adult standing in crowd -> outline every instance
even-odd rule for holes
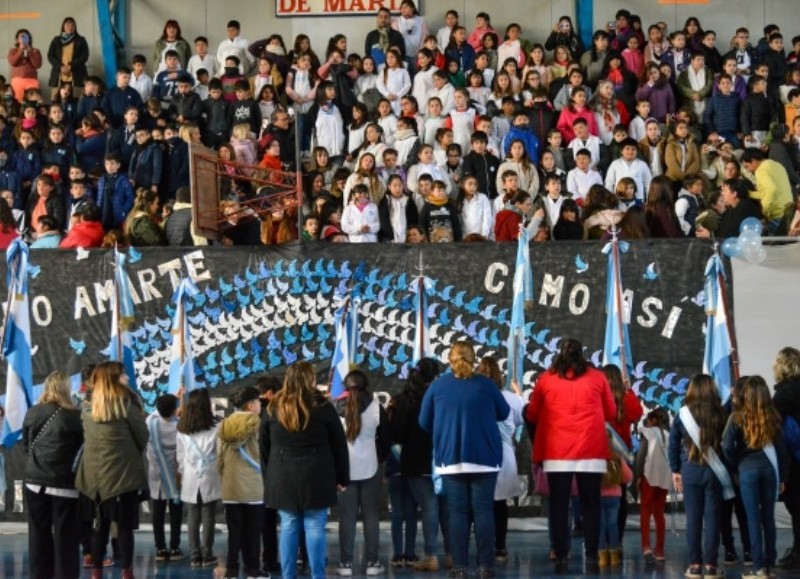
[[[44,384],[44,391],[37,405],[27,411],[24,419],[22,435],[23,449],[27,457],[25,473],[25,491],[26,511],[29,525],[28,550],[31,577],[35,579],[55,577],[62,579],[76,579],[80,576],[79,535],[73,531],[78,511],[78,493],[74,484],[73,464],[83,443],[83,430],[80,419],[80,411],[73,405],[69,377],[63,372],[57,371],[48,376]]]
[[[10,66],[10,83],[14,93],[14,97],[19,103],[23,101],[25,91],[30,88],[39,88],[38,70],[42,65],[42,56],[40,51],[32,46],[32,37],[28,29],[19,29],[15,35],[15,44],[8,52],[8,62]]]
[[[178,54],[181,69],[186,70],[188,62],[192,55],[191,45],[183,38],[180,25],[176,20],[171,19],[166,22],[161,36],[155,43],[152,58],[152,65],[154,68],[154,77],[160,72],[166,69],[165,54],[168,50],[175,50]]]
[[[790,418],[800,425],[800,351],[791,347],[786,347],[779,351],[773,366],[776,383],[774,389],[773,401],[784,423]],[[800,569],[800,463],[791,452],[789,462],[789,474],[783,498],[786,507],[791,517],[793,536],[792,546],[788,549],[779,563],[782,570],[795,570]]]
[[[86,39],[78,33],[75,18],[67,17],[62,21],[61,33],[53,38],[48,49],[47,58],[52,67],[48,84],[51,88],[51,99],[55,98],[62,83],[71,83],[74,97],[79,97],[82,91],[83,83],[87,75],[87,62],[89,58],[89,48]]]
[[[140,491],[147,487],[147,476],[144,465],[143,453],[147,445],[148,433],[140,401],[130,388],[123,365],[118,362],[104,362],[97,366],[92,376],[91,400],[84,403],[82,414],[85,442],[75,481],[76,488],[96,503],[96,510],[92,543],[93,579],[102,579],[105,548],[108,542],[111,522],[116,524],[123,579],[133,579],[134,531],[138,526]]]
[[[349,456],[344,430],[336,410],[327,398],[316,389],[316,379],[312,366],[305,362],[299,362],[289,367],[281,390],[273,396],[263,419],[260,431],[261,459],[266,472],[265,499],[267,507],[278,509],[281,521],[280,542],[279,546],[282,578],[293,579],[297,578],[297,554],[301,530],[305,531],[306,542],[312,578],[321,579],[325,577],[326,553],[325,527],[328,508],[337,503],[337,493],[345,490],[349,484]]]
[[[435,474],[441,475],[448,506],[448,523],[450,548],[453,561],[451,577],[467,577],[470,522],[474,523],[480,576],[492,576],[495,560],[494,543],[495,539],[494,492],[503,457],[502,444],[497,423],[506,420],[510,411],[509,405],[491,379],[475,374],[475,354],[473,346],[469,342],[459,341],[450,348],[449,361],[452,373],[440,376],[427,390],[423,399],[419,419],[420,427],[433,434]]]
[[[750,192],[750,196],[760,202],[763,215],[767,223],[767,231],[773,235],[777,233],[787,207],[793,204],[793,192],[786,169],[779,163],[768,158],[764,152],[758,149],[747,148],[742,155],[741,160],[742,166],[755,175],[755,190]]]
[[[609,383],[602,372],[592,367],[584,357],[582,344],[576,339],[569,338],[562,341],[552,366],[539,377],[526,412],[527,420],[536,426],[533,450],[533,461],[542,464],[547,477],[550,491],[551,527],[556,558],[556,572],[565,572],[570,549],[569,512],[571,482],[574,476],[577,482],[582,514],[587,572],[596,572],[598,568],[598,547],[600,527],[600,491],[610,452],[604,424],[616,419],[616,407]]]

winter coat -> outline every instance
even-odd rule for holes
[[[139,214],[129,216],[126,223],[126,230],[131,245],[138,247],[145,246],[160,246],[167,245],[167,241],[164,232],[155,221],[152,216],[141,211]]]
[[[143,187],[148,189],[154,186],[158,186],[161,182],[163,170],[163,152],[160,146],[154,142],[149,142],[143,146],[135,145],[130,161],[128,172],[128,177],[134,182],[137,187]]]
[[[127,417],[106,422],[96,422],[92,417],[91,402],[85,402],[82,409],[82,419],[84,431],[84,450],[76,474],[75,487],[90,499],[103,501],[125,493],[145,488],[147,484],[147,478],[143,454],[149,437],[143,411],[132,399],[128,401],[126,408]]]
[[[698,149],[694,141],[691,137],[687,137],[685,141],[685,149],[681,144],[674,136],[670,136],[667,141],[664,151],[664,164],[666,168],[664,174],[672,180],[681,183],[686,176],[695,174],[700,171],[700,157]],[[686,158],[682,169],[682,161],[684,154]]]
[[[97,199],[97,205],[101,213],[101,222],[106,229],[120,228],[133,206],[134,200],[134,193],[133,188],[128,180],[124,175],[116,174],[106,174],[101,177],[98,184]]]
[[[73,86],[82,87],[87,74],[87,64],[89,57],[89,49],[88,44],[85,38],[79,34],[75,33],[71,41],[72,47],[72,58],[70,62],[72,79]],[[60,78],[61,74],[60,69],[63,64],[62,58],[64,47],[62,40],[61,35],[57,35],[52,40],[48,49],[47,58],[52,67],[49,77],[48,86],[52,87],[56,87],[60,86]]]
[[[312,409],[307,427],[299,432],[288,432],[273,414],[265,413],[261,425],[261,458],[265,475],[265,504],[271,508],[294,511],[328,508],[337,502],[337,485],[346,486],[350,483],[348,448],[343,426],[332,404],[319,394]]]
[[[81,221],[73,226],[59,244],[59,247],[63,249],[88,248],[97,248],[101,247],[104,236],[104,229],[102,224],[98,221]]]
[[[242,454],[246,453],[254,462],[259,462],[259,431],[260,419],[258,415],[248,412],[237,411],[225,419],[219,427],[217,453],[217,460],[221,483],[221,500],[237,503],[259,503],[264,499],[264,485],[261,474]]]
[[[526,411],[527,420],[537,426],[533,449],[533,462],[556,461],[571,463],[575,470],[582,470],[581,465],[591,466],[583,461],[602,461],[601,472],[605,472],[605,461],[610,457],[608,441],[605,431],[605,423],[615,420],[616,405],[607,380],[600,370],[589,367],[582,376],[572,379],[564,378],[549,370],[540,375]]]
[[[25,482],[50,487],[73,489],[75,481],[73,464],[83,443],[83,428],[80,417],[80,410],[72,408],[62,408],[53,403],[42,403],[30,408],[25,415],[22,431],[22,447],[26,457]]]
[[[389,405],[388,412],[393,442],[401,446],[400,457],[400,469],[402,474],[407,477],[422,476],[430,476],[432,469],[432,463],[433,443],[431,435],[420,427],[418,420],[422,399],[410,392],[404,392],[394,397]]]

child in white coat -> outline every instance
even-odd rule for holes
[[[356,243],[377,242],[377,234],[380,228],[380,221],[377,206],[371,201],[368,187],[363,184],[356,184],[353,189],[342,214],[341,225],[343,231],[348,234],[350,242]]]

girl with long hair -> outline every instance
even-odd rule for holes
[[[510,170],[514,171],[517,175],[519,189],[534,194],[538,192],[540,187],[539,176],[537,168],[531,161],[524,143],[521,139],[515,139],[511,141],[506,158],[497,170],[496,185],[498,191],[502,190],[503,185],[502,180],[502,176],[505,171]]]
[[[159,210],[160,202],[158,194],[149,189],[139,188],[131,211],[126,219],[124,226],[124,232],[132,246],[153,246],[166,245],[166,238],[163,230],[156,221]]]
[[[491,203],[486,195],[478,190],[478,183],[476,177],[469,175],[464,177],[459,188],[456,204],[462,223],[462,229],[463,235],[477,234],[489,240],[493,233],[494,215]]]
[[[645,210],[647,225],[652,237],[657,238],[678,238],[683,237],[674,207],[674,201],[672,181],[667,177],[662,175],[652,179],[645,204]]]
[[[411,91],[412,86],[410,77],[408,72],[403,65],[403,59],[398,48],[392,47],[386,52],[386,62],[382,68],[378,73],[376,87],[383,97],[390,101],[393,110],[396,115],[400,115],[400,99]]]
[[[725,466],[719,456],[726,416],[717,387],[712,377],[704,374],[697,374],[690,381],[683,405],[670,430],[668,455],[675,491],[683,493],[687,519],[687,544],[690,563],[686,573],[687,578],[720,578],[724,575],[717,566],[718,548],[720,539],[719,524],[724,489],[730,488],[731,482]]]
[[[550,70],[546,63],[545,48],[539,43],[535,43],[530,46],[527,60],[522,74],[523,78],[527,79],[529,73],[533,71],[537,72],[542,86],[548,89],[550,82]]]
[[[217,453],[218,419],[214,414],[208,389],[200,388],[189,392],[186,403],[182,408],[177,427],[177,456],[178,472],[181,476],[181,500],[185,505],[188,513],[187,528],[190,552],[190,562],[192,567],[215,566],[218,561],[213,552],[215,530],[214,526],[215,516],[221,495],[221,486],[217,464]],[[202,524],[202,540],[200,532]]]
[[[610,455],[604,423],[614,420],[616,407],[607,378],[584,358],[582,344],[577,340],[568,338],[561,341],[552,365],[538,379],[526,412],[527,421],[536,425],[533,453],[533,462],[542,463],[547,476],[550,496],[552,534],[558,572],[566,572],[570,542],[568,517],[572,477],[576,479],[581,503],[587,571],[597,572],[600,531],[600,496],[603,474],[606,470],[606,462]]]
[[[78,517],[78,492],[75,488],[73,466],[84,440],[79,410],[73,405],[70,380],[66,373],[58,371],[50,374],[45,380],[43,393],[37,404],[25,413],[22,431],[22,443],[26,458],[24,490],[28,523],[28,550],[31,577],[38,578],[52,577],[76,578],[80,575],[79,546],[79,534],[75,532],[74,525]]]
[[[735,400],[734,412],[724,432],[722,444],[726,459],[738,472],[742,501],[746,510],[753,565],[752,576],[770,575],[776,565],[777,554],[776,547],[775,506],[779,493],[785,489],[789,474],[789,459],[781,427],[781,417],[772,401],[768,385],[761,376],[755,375],[741,379],[741,387]]]
[[[604,79],[598,83],[596,92],[590,101],[588,106],[594,113],[596,123],[601,141],[607,146],[610,145],[613,139],[614,127],[621,123],[627,125],[629,120],[629,114],[627,109],[623,103],[615,97],[613,83],[608,80]]]
[[[142,456],[149,438],[141,402],[130,388],[124,366],[118,362],[105,362],[97,365],[92,375],[91,400],[84,404],[82,411],[84,435],[84,447],[75,477],[75,487],[95,503],[95,517],[92,541],[92,579],[102,579],[105,548],[108,541],[111,522],[116,524],[122,574],[125,579],[133,579],[134,530],[138,528],[140,493],[147,485],[147,475]]]
[[[351,200],[351,195],[354,187],[359,184],[366,186],[368,190],[371,202],[378,204],[384,195],[385,188],[377,173],[375,156],[370,153],[364,153],[358,158],[356,170],[349,175],[344,187],[344,201],[345,205],[349,204]]]
[[[343,492],[349,483],[349,463],[347,443],[342,425],[333,406],[316,387],[316,378],[313,367],[305,362],[298,362],[288,368],[282,388],[271,397],[261,425],[261,460],[266,474],[264,487],[266,504],[278,510],[281,522],[279,545],[282,576],[296,578],[298,545],[303,528],[312,579],[325,578],[326,550],[325,527],[328,509],[337,502],[337,492]]]
[[[665,562],[665,542],[666,528],[665,511],[667,495],[672,488],[672,484],[667,457],[669,429],[669,414],[663,407],[657,407],[647,415],[640,430],[640,445],[636,456],[635,473],[635,483],[640,495],[640,508],[642,553],[646,562]],[[655,523],[655,532],[656,536],[655,549],[651,549],[650,534],[650,521],[651,515]]]
[[[349,456],[350,474],[350,485],[339,497],[339,534],[340,560],[337,573],[346,576],[348,569],[352,574],[356,525],[360,511],[364,527],[366,568],[366,575],[380,575],[384,569],[379,559],[379,537],[380,499],[382,488],[382,470],[379,465],[385,461],[391,445],[391,434],[386,413],[379,401],[370,391],[367,376],[359,370],[353,370],[344,378],[345,394],[334,402],[345,429]]]

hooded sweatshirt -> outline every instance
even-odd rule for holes
[[[259,431],[260,419],[258,415],[252,413],[237,411],[222,422],[219,429],[218,452],[218,465],[221,481],[223,502],[256,504],[263,502],[263,482],[260,469]],[[252,461],[259,466],[257,470]]]

